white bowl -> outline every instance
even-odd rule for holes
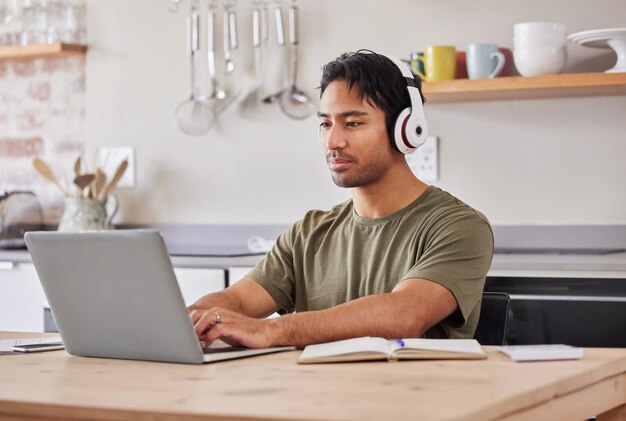
[[[515,67],[522,76],[532,76],[552,74],[559,74],[563,69],[567,60],[567,51],[565,47],[535,46],[533,47],[519,48],[515,48],[513,52]]]
[[[515,45],[523,46],[530,45],[541,45],[564,46],[567,42],[567,37],[553,34],[529,34],[524,36],[518,35],[514,36],[513,40]]]
[[[514,35],[539,34],[552,34],[566,36],[567,34],[567,28],[564,24],[547,22],[522,22],[514,25]]]

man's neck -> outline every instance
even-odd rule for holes
[[[376,183],[365,186],[353,188],[351,193],[356,213],[363,218],[380,218],[394,213],[406,207],[414,201],[427,190],[428,186],[415,177],[408,166],[397,166],[390,170],[385,177]]]

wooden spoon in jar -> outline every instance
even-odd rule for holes
[[[104,198],[108,195],[113,192],[117,184],[123,175],[128,165],[128,160],[124,159],[117,168],[113,177],[109,183],[102,192],[99,196],[100,197]]]
[[[79,156],[76,160],[74,164],[74,173],[75,177],[78,177],[80,175],[81,165],[81,157]],[[81,190],[79,189],[77,189],[77,197],[80,197],[81,195]]]
[[[63,193],[66,197],[68,195],[67,191],[62,187],[52,171],[48,165],[44,161],[39,158],[33,158],[33,164],[34,168],[46,179],[56,185]]]
[[[79,193],[77,197],[81,198],[83,195],[82,193],[84,189],[92,183],[96,175],[92,174],[84,174],[76,177],[74,180],[75,185],[77,185],[79,189]]]
[[[98,197],[102,191],[107,179],[106,174],[99,168],[97,169],[96,170],[96,178],[94,181],[94,198],[98,198]]]
[[[76,177],[78,177],[80,175],[81,165],[81,157],[79,156],[75,162],[74,167],[74,172]]]

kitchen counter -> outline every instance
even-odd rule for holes
[[[248,267],[256,265],[263,257],[263,255],[235,256],[182,256],[172,255],[171,259],[174,266],[178,267],[227,269],[231,267]],[[0,265],[3,263],[27,263],[31,262],[31,257],[27,250],[0,250]]]
[[[488,276],[581,277],[626,278],[626,226],[565,226],[561,227],[495,226],[494,231],[496,239],[496,251],[503,250],[507,253],[495,253]],[[247,247],[247,241],[253,236],[272,241],[284,230],[285,226],[277,225],[198,226],[188,225],[163,225],[154,227],[162,232],[174,265],[178,267],[194,267],[227,269],[231,267],[248,267],[256,265],[263,257],[264,253],[254,254]],[[0,263],[5,262],[19,263],[31,261],[27,250],[0,250]],[[542,249],[550,252],[534,252]]]
[[[519,254],[495,254],[488,276],[556,276],[585,277],[590,276],[612,278],[626,278],[626,252],[607,254],[608,255],[571,255]],[[171,259],[174,266],[181,267],[193,267],[226,269],[230,267],[248,267],[256,265],[264,255],[237,256],[188,256],[172,255]],[[0,250],[0,262],[23,263],[31,261],[29,253],[25,250]]]
[[[156,229],[161,232],[169,252],[173,265],[177,267],[188,267],[226,269],[233,267],[248,267],[256,265],[265,255],[264,250],[252,250],[248,249],[248,243],[251,238],[256,238],[257,240],[271,242],[285,229],[285,225],[140,225],[118,225],[117,229]],[[23,263],[32,261],[27,249],[0,249],[0,264]]]

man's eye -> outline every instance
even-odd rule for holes
[[[354,121],[350,121],[346,122],[346,125],[350,127],[356,127],[362,124],[362,123]]]
[[[331,127],[331,124],[328,122],[321,122],[319,126],[321,130],[322,129]]]

